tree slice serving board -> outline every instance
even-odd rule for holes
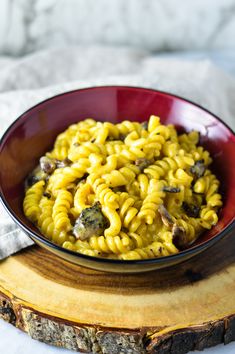
[[[149,353],[185,353],[191,350],[199,350],[222,342],[227,343],[235,339],[235,235],[231,235],[199,255],[179,265],[148,273],[124,275],[98,272],[73,265],[36,246],[32,247],[6,259],[0,263],[0,317],[28,333],[32,338],[51,344],[79,351],[112,354],[126,353],[130,354]]]

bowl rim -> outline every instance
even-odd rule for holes
[[[159,263],[170,263],[182,257],[183,258],[192,254],[196,254],[211,246],[222,238],[235,227],[235,214],[230,223],[220,232],[211,238],[198,245],[197,244],[176,254],[148,259],[132,260],[123,260],[90,256],[64,248],[47,239],[31,229],[21,221],[21,220],[11,208],[3,194],[1,184],[0,186],[0,199],[3,206],[10,216],[15,222],[30,238],[35,239],[40,242],[51,248],[74,257],[86,259],[87,261],[91,261],[95,263],[103,263],[121,265],[139,265]],[[176,95],[169,92],[145,87],[122,85],[104,85],[100,86],[92,86],[63,92],[45,99],[24,111],[20,116],[13,121],[0,138],[0,151],[1,153],[1,148],[8,134],[16,123],[25,117],[25,115],[29,113],[37,107],[56,98],[78,92],[103,89],[129,89],[139,91],[143,91],[159,93],[162,95],[170,96],[183,101],[192,105],[211,115],[224,126],[225,126],[235,139],[235,133],[229,125],[216,115],[202,106],[192,101],[181,96]]]

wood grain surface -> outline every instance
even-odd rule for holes
[[[109,354],[122,353],[134,354],[145,353],[186,353],[191,350],[200,350],[223,342],[226,344],[235,339],[235,234],[225,238],[203,253],[181,264],[169,268],[142,274],[114,274],[98,272],[76,266],[60,259],[37,246],[32,247],[6,259],[0,263],[0,317],[28,333],[34,338],[47,343],[68,348],[77,351]]]

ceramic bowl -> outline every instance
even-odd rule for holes
[[[235,237],[235,222],[234,218],[235,202],[235,136],[231,129],[218,118],[207,110],[189,101],[171,94],[150,89],[119,86],[111,86],[107,87],[95,87],[67,92],[43,101],[22,114],[7,130],[1,140],[0,147],[0,187],[1,199],[6,209],[15,222],[38,244],[56,255],[76,264],[98,270],[113,272],[141,272],[170,266],[183,261],[195,255],[209,247],[226,235],[230,237]],[[212,169],[220,179],[224,205],[221,211],[218,224],[209,231],[204,233],[191,247],[174,255],[154,259],[130,261],[115,260],[92,257],[80,254],[63,248],[47,240],[26,218],[23,213],[22,204],[24,193],[24,180],[29,173],[37,165],[39,157],[52,148],[53,142],[58,134],[64,130],[71,124],[88,117],[92,117],[97,120],[116,123],[125,119],[142,122],[148,119],[151,114],[155,114],[161,117],[161,121],[166,124],[172,123],[181,131],[187,131],[196,130],[200,132],[200,144],[210,151],[214,161],[212,165]]]

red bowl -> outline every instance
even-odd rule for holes
[[[235,135],[229,127],[213,114],[199,106],[189,101],[171,94],[154,90],[141,88],[117,86],[96,87],[72,91],[53,97],[42,102],[25,112],[8,128],[0,142],[0,191],[3,204],[13,219],[36,243],[63,258],[80,265],[104,271],[121,272],[141,272],[165,267],[182,261],[189,258],[207,248],[226,235],[234,233],[235,225],[234,215],[235,205]],[[87,256],[68,250],[56,245],[45,238],[26,218],[23,213],[22,204],[24,193],[24,180],[29,173],[37,165],[39,157],[52,148],[53,142],[57,135],[71,124],[88,117],[103,121],[110,121],[115,123],[125,119],[133,121],[145,121],[152,113],[160,116],[162,122],[166,124],[172,123],[180,130],[196,130],[200,132],[202,145],[209,150],[214,160],[212,169],[220,179],[224,205],[221,211],[218,224],[209,231],[204,233],[191,247],[175,255],[147,260],[128,261],[104,259]]]

